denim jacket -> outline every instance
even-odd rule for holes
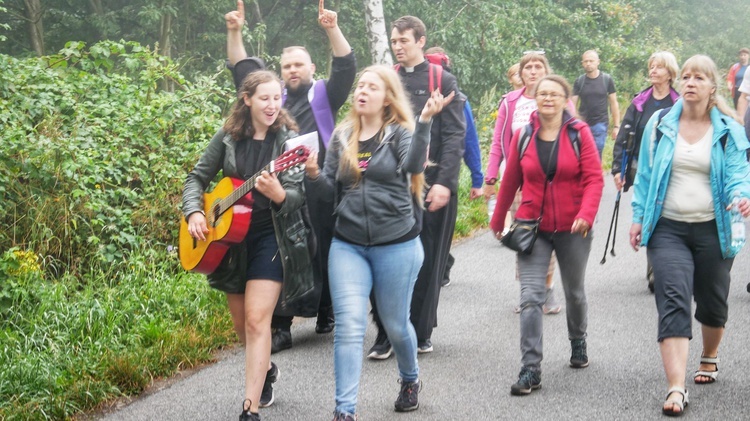
[[[659,123],[659,112],[653,115],[645,128],[639,154],[639,164],[634,186],[633,206],[633,222],[642,224],[641,245],[646,247],[661,214],[671,173],[680,116],[683,109],[683,100],[679,99]],[[713,107],[709,113],[714,132],[712,142],[710,166],[710,181],[713,199],[714,211],[722,254],[724,258],[734,257],[741,248],[731,246],[731,225],[730,212],[725,209],[735,193],[739,193],[741,197],[750,198],[750,170],[745,151],[750,145],[742,127],[736,122]],[[663,134],[660,140],[656,141],[656,125]],[[722,147],[721,138],[728,133],[726,144]]]
[[[279,175],[279,180],[287,193],[284,202],[279,206],[272,203],[271,208],[272,219],[284,273],[284,288],[282,301],[293,301],[313,288],[312,260],[309,247],[311,230],[303,218],[304,193],[303,172],[285,172]],[[183,213],[186,219],[191,213],[203,210],[203,193],[221,169],[224,177],[239,177],[239,172],[236,166],[236,143],[222,128],[214,136],[198,162],[186,179],[183,190]],[[208,277],[210,283],[218,277],[244,277],[246,273],[246,260],[244,242],[240,242],[229,249],[222,264],[228,267],[220,267]],[[277,157],[282,153],[285,141],[297,135],[283,127],[277,134],[272,149],[272,157]]]

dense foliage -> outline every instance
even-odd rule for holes
[[[665,0],[533,0],[511,1],[499,0],[382,0],[387,23],[404,14],[420,16],[427,25],[427,46],[442,45],[454,59],[461,86],[475,101],[493,86],[506,90],[504,72],[525,50],[545,49],[555,71],[572,78],[581,73],[580,54],[593,47],[601,53],[603,70],[612,73],[626,97],[644,87],[645,61],[652,52],[661,49],[672,50],[681,61],[696,53],[709,54],[722,69],[735,62],[737,51],[746,39],[746,19],[750,14],[750,2],[742,0],[720,0],[709,2],[690,0],[676,2]],[[235,1],[211,2],[203,0],[127,0],[103,2],[99,0],[4,0],[8,13],[0,14],[0,23],[10,26],[0,34],[9,37],[0,47],[0,52],[17,56],[35,52],[33,45],[42,43],[45,55],[56,52],[75,34],[75,39],[90,44],[103,39],[124,39],[152,46],[159,44],[159,51],[178,62],[189,79],[213,70],[217,61],[223,60],[225,32],[223,14],[235,7]],[[306,0],[246,0],[247,18],[250,28],[246,37],[248,51],[266,58],[273,66],[283,46],[305,43],[320,69],[325,69],[328,53],[325,33],[316,23],[317,2]],[[360,64],[367,64],[370,59],[365,31],[363,0],[328,0],[325,6],[339,12],[339,24],[357,53]],[[30,3],[42,3],[43,40],[32,43],[29,27]]]
[[[211,351],[234,339],[222,295],[208,289],[202,277],[183,273],[171,245],[175,243],[182,180],[218,127],[234,95],[224,67],[224,14],[235,2],[148,0],[103,2],[99,0],[0,0],[0,201],[0,295],[0,419],[66,418],[120,395],[138,393],[154,378],[211,359]],[[506,88],[504,72],[527,49],[545,49],[554,69],[571,79],[580,73],[580,52],[592,47],[601,51],[603,70],[613,73],[625,100],[644,85],[645,58],[656,49],[671,49],[681,60],[696,52],[709,53],[722,68],[732,64],[750,7],[750,2],[722,0],[706,4],[660,0],[526,0],[518,2],[479,0],[386,0],[383,5],[387,21],[404,14],[420,15],[428,26],[428,46],[441,45],[452,55],[461,86],[471,99],[484,149],[491,137],[497,100]],[[298,0],[248,2],[247,50],[276,66],[281,48],[304,40],[323,74],[328,50],[325,35],[315,21],[317,2]],[[327,1],[326,6],[339,11],[341,26],[363,65],[369,61],[361,1]],[[487,223],[484,202],[467,200],[469,176],[464,167],[461,177],[460,204],[456,233],[460,237]],[[31,6],[37,6],[39,21],[27,17]]]

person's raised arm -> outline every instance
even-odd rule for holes
[[[233,66],[239,61],[247,57],[247,53],[244,47],[242,36],[242,30],[245,20],[244,4],[242,0],[237,0],[237,10],[231,11],[225,15],[225,19],[227,28],[227,53],[229,64]]]
[[[325,31],[330,43],[334,57],[342,57],[350,53],[352,49],[350,45],[344,36],[337,22],[337,13],[323,8],[323,0],[320,0],[319,5],[319,12],[318,21]]]

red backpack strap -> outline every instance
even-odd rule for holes
[[[442,79],[443,67],[429,62],[428,75],[429,80],[428,84],[428,88],[430,93],[434,91],[436,86],[439,91],[442,92]]]

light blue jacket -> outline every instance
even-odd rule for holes
[[[661,213],[671,172],[679,121],[683,106],[683,100],[679,99],[659,123],[659,112],[653,115],[645,128],[639,153],[639,164],[634,186],[633,206],[633,223],[642,223],[641,246],[647,246]],[[743,197],[750,198],[750,166],[747,160],[746,151],[750,145],[742,127],[732,119],[713,107],[710,116],[714,131],[712,143],[710,167],[710,178],[716,221],[723,258],[735,257],[741,247],[731,247],[731,224],[730,213],[726,209],[736,191]],[[663,134],[660,140],[656,141],[656,124]],[[722,146],[720,139],[728,132],[726,144]]]

